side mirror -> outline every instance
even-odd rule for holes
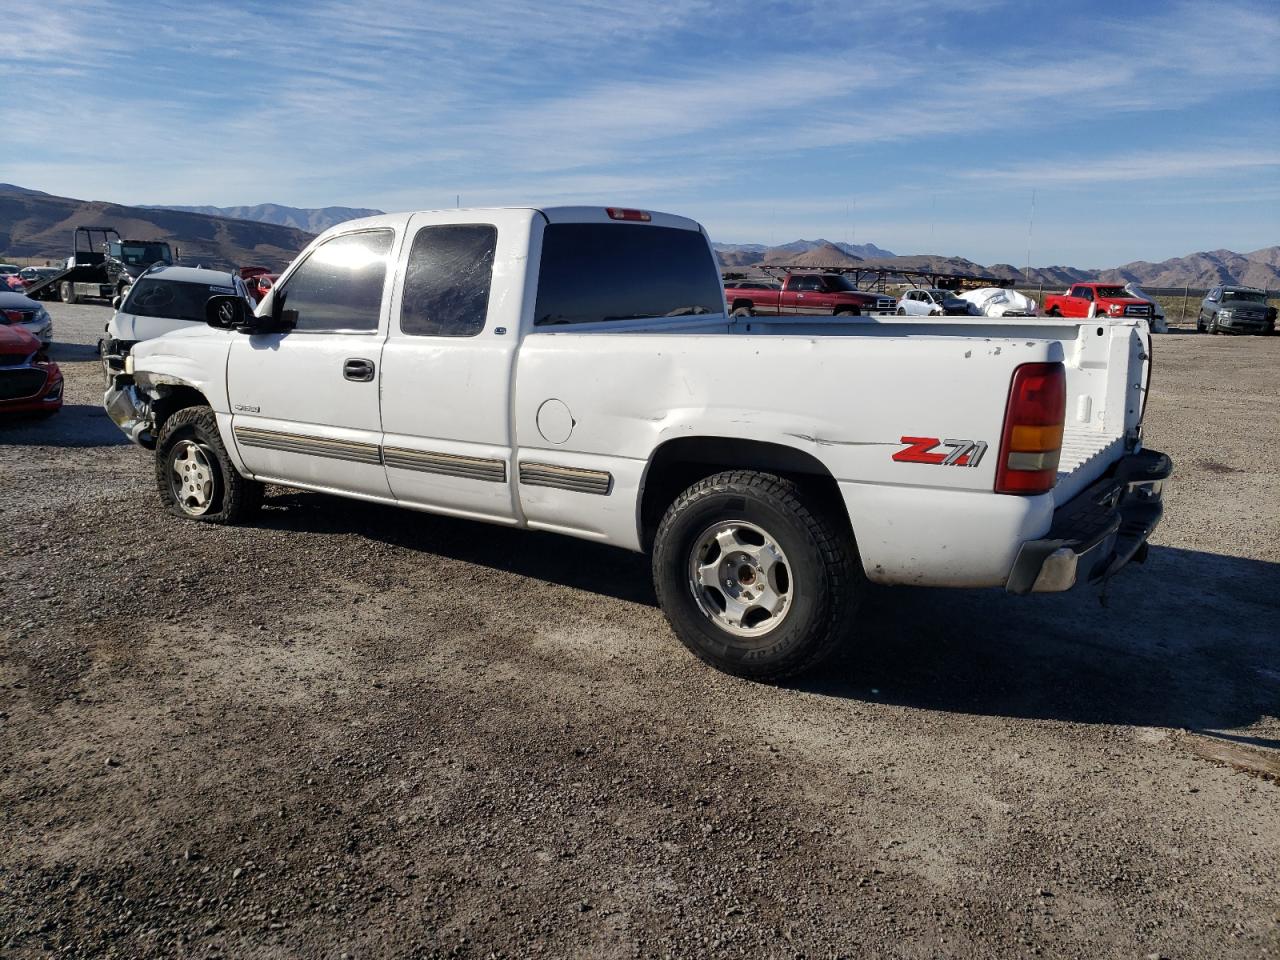
[[[249,310],[248,305],[241,296],[221,295],[208,298],[205,309],[205,317],[207,325],[220,329],[243,330],[251,326],[255,318]]]

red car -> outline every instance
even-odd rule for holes
[[[63,377],[57,364],[50,360],[36,337],[20,326],[0,325],[0,414],[20,413],[49,415],[61,409],[63,401]]]
[[[1043,313],[1052,317],[1087,318],[1092,310],[1094,316],[1153,318],[1153,305],[1151,301],[1135,297],[1121,286],[1113,283],[1082,282],[1075,284],[1062,295],[1049,294],[1044,296]]]
[[[256,302],[260,302],[278,278],[277,274],[262,273],[244,279],[245,287]]]

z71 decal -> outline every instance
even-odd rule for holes
[[[904,437],[899,441],[909,446],[892,454],[892,460],[899,462],[977,467],[988,446],[986,442],[980,441],[945,439],[922,437]],[[934,452],[939,445],[948,448],[946,452]]]

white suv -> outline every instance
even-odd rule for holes
[[[205,324],[205,304],[211,296],[237,294],[244,297],[252,307],[254,303],[240,277],[232,272],[173,266],[157,266],[140,277],[133,285],[124,301],[104,328],[106,336],[98,344],[107,378],[123,370],[124,359],[136,343],[176,331]]]

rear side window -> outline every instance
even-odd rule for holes
[[[725,309],[723,288],[707,242],[700,232],[668,227],[621,224],[551,224],[545,227],[534,324],[542,326],[723,313]]]
[[[142,317],[161,318],[204,323],[205,319],[205,306],[210,297],[239,292],[229,284],[225,286],[169,281],[158,278],[142,278],[134,284],[125,304],[121,308],[124,313]]]
[[[360,332],[377,330],[386,273],[387,258],[393,241],[393,230],[370,230],[335,237],[316,248],[294,272],[276,294],[285,293],[284,320],[291,321],[295,330],[315,332]]]
[[[409,255],[401,303],[400,324],[402,332],[409,335],[466,337],[480,334],[485,323],[492,279],[497,233],[493,225],[462,224],[423,227],[415,236]]]

